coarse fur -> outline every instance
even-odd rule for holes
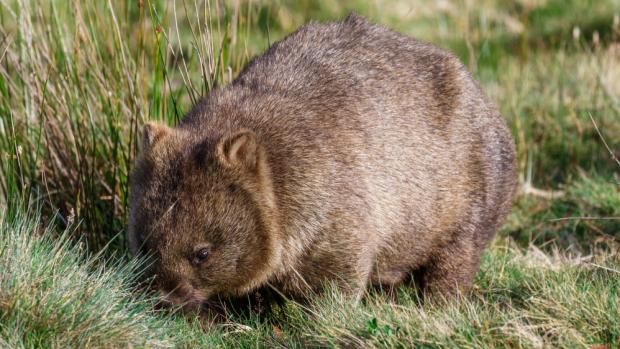
[[[516,184],[514,144],[503,118],[456,57],[443,50],[351,15],[341,22],[305,25],[252,60],[231,84],[213,91],[190,111],[175,129],[154,123],[145,126],[142,149],[132,176],[129,239],[131,251],[152,254],[156,284],[170,302],[197,305],[216,295],[241,295],[267,284],[290,296],[302,296],[318,290],[329,280],[358,298],[369,284],[392,287],[413,279],[424,293],[449,295],[467,289],[478,269],[481,253],[509,212]],[[196,260],[198,251],[208,251],[208,259]]]

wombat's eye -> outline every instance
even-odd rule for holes
[[[193,258],[192,262],[196,265],[198,265],[204,263],[208,258],[210,254],[210,248],[206,247],[205,248],[201,248],[197,250]]]

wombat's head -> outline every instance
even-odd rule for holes
[[[131,251],[135,254],[149,255],[153,258],[150,270],[155,276],[154,284],[170,303],[197,306],[215,294],[241,294],[265,282],[279,264],[281,246],[277,237],[275,210],[269,170],[264,149],[253,132],[243,129],[223,134],[203,137],[186,130],[172,129],[162,125],[148,124],[144,128],[141,154],[137,159],[131,182],[131,201],[128,236]]]

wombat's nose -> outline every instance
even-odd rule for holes
[[[175,287],[163,288],[159,290],[161,300],[164,304],[171,305],[176,305],[186,303],[193,300],[194,288],[187,282],[183,282],[176,285]]]
[[[181,298],[187,298],[191,296],[193,292],[193,287],[187,282],[183,282],[174,290],[175,294],[179,296]]]

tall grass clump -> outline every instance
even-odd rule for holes
[[[141,125],[148,119],[158,119],[174,124],[192,104],[213,87],[228,81],[242,63],[244,42],[236,38],[252,18],[248,16],[238,19],[240,13],[250,12],[252,8],[230,8],[218,2],[200,4],[192,1],[167,2],[161,1],[120,2],[116,1],[73,2],[17,0],[0,2],[0,150],[3,160],[0,165],[0,200],[13,212],[13,203],[30,200],[39,202],[46,216],[56,211],[57,224],[62,228],[81,220],[79,232],[92,249],[99,249],[124,228],[128,193],[128,175],[134,158]],[[116,239],[121,247],[124,240]],[[179,26],[188,30],[178,31]]]
[[[57,218],[61,226],[67,226],[77,219],[84,220],[82,227],[89,232],[87,241],[94,246],[103,246],[110,237],[110,232],[118,232],[122,227],[121,218],[127,194],[127,174],[133,157],[138,124],[148,117],[147,103],[148,91],[139,84],[146,67],[139,67],[131,55],[124,39],[127,35],[121,28],[115,8],[108,2],[92,2],[90,6],[77,2],[51,2],[18,1],[7,4],[3,3],[2,30],[5,46],[5,54],[0,71],[0,83],[2,123],[0,136],[5,154],[2,169],[2,189],[6,203],[11,209],[12,203],[30,199],[40,201],[48,214],[57,209],[60,213]]]

